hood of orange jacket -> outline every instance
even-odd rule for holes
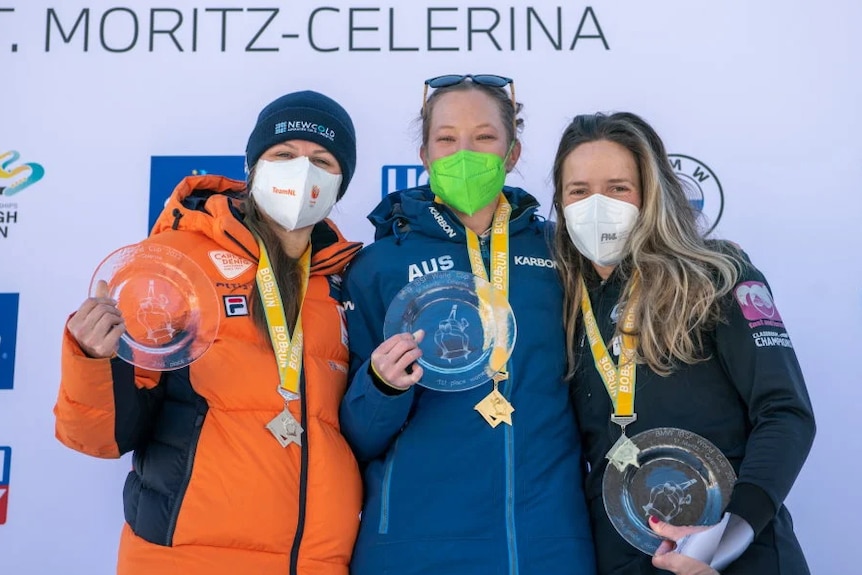
[[[245,204],[248,197],[246,182],[216,175],[188,176],[177,185],[152,229],[151,235],[156,235],[167,230],[183,230],[203,233],[231,252],[242,251],[256,263],[259,259],[259,250],[256,239],[243,222]],[[352,258],[361,249],[362,243],[347,241],[333,222],[327,218],[315,225],[311,236],[312,250],[311,275],[328,275],[341,273]]]

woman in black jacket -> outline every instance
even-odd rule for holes
[[[765,278],[734,244],[703,239],[693,209],[667,157],[662,141],[646,122],[632,113],[578,115],[563,133],[554,165],[557,261],[565,289],[565,310],[570,376],[584,448],[590,467],[586,485],[601,575],[655,574],[669,570],[679,574],[712,574],[805,575],[809,572],[784,502],[809,452],[815,432],[813,413],[797,359]],[[640,519],[647,540],[655,532],[652,558],[628,543],[616,530],[602,499],[602,477],[642,468],[636,444],[626,438],[657,428],[677,428],[706,438],[729,460],[737,477],[720,522],[712,527],[676,527],[659,519],[669,519],[646,506]]]

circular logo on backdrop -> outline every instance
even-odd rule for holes
[[[723,212],[724,200],[722,187],[716,175],[707,165],[695,158],[681,154],[668,154],[669,159],[676,174],[680,180],[692,206],[702,215],[705,232],[705,235],[710,233],[717,225]]]

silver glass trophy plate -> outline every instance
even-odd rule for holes
[[[395,297],[388,308],[384,323],[384,338],[400,333],[414,333],[421,328],[425,334],[419,346],[424,355],[418,360],[424,373],[419,385],[438,391],[463,391],[482,385],[504,368],[515,344],[516,328],[514,315],[506,298],[493,295],[493,287],[485,280],[467,272],[455,271],[442,271],[423,276],[406,285]]]
[[[653,555],[663,540],[649,527],[648,518],[652,515],[665,522],[680,526],[703,526],[718,523],[729,500],[736,478],[733,467],[721,451],[706,439],[692,432],[675,428],[655,428],[629,438],[640,451],[637,456],[637,465],[629,465],[622,471],[613,465],[608,464],[603,477],[603,500],[608,517],[619,534],[629,543],[646,554]]]
[[[146,243],[122,247],[107,256],[92,275],[89,294],[94,297],[98,280],[104,280],[108,283],[109,296],[117,301],[127,329],[120,339],[117,355],[129,363],[148,370],[161,371],[175,370],[186,366],[199,358],[209,349],[217,334],[221,312],[213,283],[195,262],[176,249],[162,245]]]

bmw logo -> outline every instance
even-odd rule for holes
[[[687,195],[691,204],[701,215],[705,231],[704,235],[711,233],[717,225],[723,212],[724,202],[723,190],[715,173],[704,163],[690,156],[679,154],[668,154],[669,160]]]

